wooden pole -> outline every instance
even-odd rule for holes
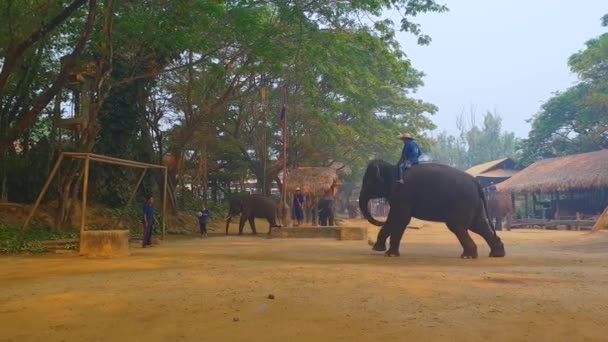
[[[287,161],[288,127],[287,122],[288,124],[287,105],[287,86],[284,85],[282,90],[283,92],[283,111],[284,109],[283,127],[283,178],[282,195],[283,201],[282,205],[283,209],[283,215],[282,222],[288,222],[288,215],[287,184]]]
[[[164,171],[164,183],[163,188],[164,196],[163,194],[162,213],[162,240],[165,240],[166,224],[166,205],[168,193],[168,186],[167,188],[168,180],[167,173],[167,169],[165,166]]]
[[[42,189],[39,195],[36,200],[36,201],[25,222],[22,230],[27,230],[32,219],[36,211],[48,189],[52,180],[56,174],[64,157],[63,152],[58,158]]]
[[[600,230],[608,228],[608,207],[606,207],[606,208],[603,212],[598,218],[592,229],[593,232],[596,232]]]
[[[82,199],[81,212],[80,229],[81,235],[85,229],[86,214],[87,200],[88,190],[89,170],[90,162],[90,158],[87,154],[86,160],[85,158],[84,173],[83,180]]]
[[[126,205],[125,208],[128,208],[132,203],[143,180],[146,174],[147,170],[148,169],[144,169],[134,188]],[[120,227],[124,215],[124,211],[120,216],[118,221],[117,226]]]

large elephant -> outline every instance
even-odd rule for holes
[[[277,224],[278,210],[277,202],[274,198],[260,195],[244,195],[230,200],[230,208],[226,223],[226,235],[228,235],[229,224],[230,224],[232,217],[236,216],[240,214],[239,231],[239,235],[242,235],[245,222],[248,220],[253,233],[253,234],[257,234],[255,223],[255,218],[264,218],[268,220],[269,224],[268,234],[271,233],[272,228],[280,228],[282,225]]]
[[[382,227],[372,250],[386,251],[386,240],[390,235],[390,246],[385,256],[399,256],[399,246],[404,232],[412,217],[424,220],[445,223],[456,236],[463,248],[462,258],[477,258],[477,247],[467,231],[470,230],[482,236],[491,248],[490,257],[505,257],[505,248],[493,227],[489,224],[485,197],[480,186],[474,178],[466,173],[445,165],[430,163],[426,163],[414,166],[406,172],[403,184],[397,182],[397,171],[395,166],[381,160],[374,160],[369,164],[365,173],[359,199],[359,206],[364,217],[372,224]],[[380,222],[371,215],[368,206],[369,199],[384,198],[389,200],[390,210],[386,222]]]

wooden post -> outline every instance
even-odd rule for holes
[[[164,193],[163,197],[162,210],[162,240],[165,240],[166,222],[166,205],[168,193],[168,189],[167,184],[168,184],[167,167],[165,167],[164,170],[164,180],[163,191]]]
[[[556,206],[555,219],[558,220],[560,219],[560,207],[559,202],[560,204],[560,199],[559,192],[557,192],[556,195]]]
[[[85,231],[86,212],[87,203],[88,187],[89,171],[90,161],[90,157],[91,156],[87,155],[85,160],[84,171],[83,182],[82,197],[81,212],[80,229],[81,235]]]
[[[528,211],[529,213],[528,206],[529,206],[528,201],[528,194],[527,192],[524,196],[525,208],[524,215],[526,219],[529,218]]]
[[[42,189],[38,197],[23,226],[23,230],[27,230],[31,220],[33,217],[36,211],[48,189],[52,180],[56,174],[64,157],[63,152],[58,158]]]
[[[512,212],[513,213],[511,214],[516,215],[515,197],[515,194],[513,193],[511,193],[511,202],[512,208],[511,206]]]

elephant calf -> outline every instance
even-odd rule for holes
[[[277,224],[278,208],[276,200],[274,198],[260,195],[247,195],[230,201],[230,208],[226,223],[226,235],[228,235],[229,224],[230,224],[232,217],[236,216],[240,214],[239,231],[238,235],[242,235],[245,222],[248,220],[253,233],[253,234],[257,234],[255,223],[255,218],[264,218],[268,220],[269,224],[268,234],[270,234],[273,227],[281,228],[281,225]]]

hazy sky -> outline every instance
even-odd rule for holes
[[[608,0],[485,0],[447,0],[449,13],[424,15],[417,19],[425,33],[429,34],[433,40],[429,46],[417,46],[414,39],[405,34],[400,34],[399,39],[415,67],[426,74],[424,86],[415,96],[439,106],[439,111],[433,118],[439,130],[456,131],[456,117],[464,109],[468,112],[472,105],[476,108],[479,117],[487,110],[496,110],[503,118],[503,127],[521,137],[527,136],[529,125],[525,121],[538,111],[541,104],[549,98],[554,91],[564,90],[576,82],[577,76],[571,73],[567,65],[567,57],[583,48],[586,41],[606,31],[600,24],[600,18],[608,12]],[[400,17],[392,15],[395,21]]]

